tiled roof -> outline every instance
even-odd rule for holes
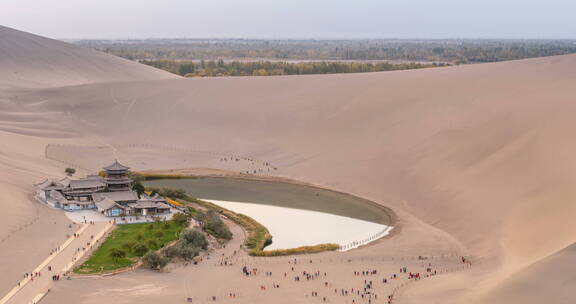
[[[95,202],[96,208],[97,206],[98,211],[104,211],[110,209],[114,207],[118,207],[119,208],[124,209],[126,208],[118,204],[114,201],[108,198],[103,198],[102,200]]]
[[[151,208],[168,209],[171,207],[161,202],[158,202],[147,199],[142,199],[135,203],[129,204],[130,207],[135,208],[147,208],[145,209]]]
[[[93,188],[104,187],[105,185],[102,179],[94,179],[92,178],[88,179],[84,178],[86,179],[70,180],[69,185],[70,188],[74,189]]]
[[[108,198],[112,200],[117,202],[120,201],[135,201],[139,199],[137,193],[133,191],[116,191],[112,192],[97,192],[92,194],[92,197],[94,201],[99,201],[103,199],[104,198]]]
[[[129,170],[130,168],[125,166],[121,164],[116,160],[114,160],[116,161],[112,164],[103,168],[106,171],[122,171]]]

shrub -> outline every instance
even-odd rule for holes
[[[66,167],[65,172],[68,176],[73,176],[71,175],[75,174],[76,170],[73,168],[67,168]]]
[[[230,230],[222,220],[217,212],[211,209],[209,209],[207,213],[205,213],[199,210],[197,212],[196,210],[195,219],[202,224],[202,229],[207,233],[219,239],[230,240],[233,236]]]
[[[204,250],[208,249],[208,242],[206,239],[205,235],[200,231],[196,229],[187,229],[182,233],[180,237],[180,241],[185,245],[190,245],[194,247],[200,248]]]
[[[163,253],[165,257],[171,259],[176,257],[179,256],[179,250],[176,246],[172,246],[170,247],[166,247],[168,248],[164,249]]]
[[[165,258],[153,252],[149,252],[143,257],[142,261],[144,266],[148,268],[156,270],[160,270],[164,268],[168,263],[168,259]]]
[[[187,209],[188,213],[193,217],[195,217],[197,214],[198,212],[199,211],[194,208],[190,206],[188,206]]]
[[[159,248],[158,247],[158,242],[156,240],[152,239],[151,239],[146,242],[146,243],[148,247],[148,248],[153,249]]]
[[[116,248],[112,248],[109,253],[110,257],[116,262],[121,259],[125,257],[126,257],[126,252],[123,250]]]
[[[158,194],[164,197],[166,197],[178,199],[182,199],[186,198],[186,194],[184,190],[180,189],[168,188],[160,188],[162,189],[154,188],[148,188],[148,189],[151,193],[151,195]]]
[[[173,215],[172,220],[179,225],[183,226],[187,226],[188,225],[190,220],[190,216],[186,214],[182,213],[177,213]]]
[[[160,231],[156,231],[154,234],[155,237],[160,238],[164,236],[164,232]]]
[[[280,249],[267,251],[257,250],[250,251],[250,255],[255,256],[280,256],[302,254],[309,254],[322,252],[327,251],[333,251],[337,250],[341,247],[336,244],[319,244],[321,245],[308,246],[304,246],[296,248],[286,249]]]
[[[135,255],[140,257],[146,254],[148,251],[149,250],[147,246],[141,243],[137,243],[133,248],[133,252]]]
[[[134,242],[129,242],[124,244],[123,243],[122,248],[125,250],[129,252],[131,252],[134,247],[137,244]]]
[[[187,245],[183,243],[181,243],[177,246],[177,250],[178,256],[187,261],[191,260],[195,257],[199,255],[200,249],[191,245]]]
[[[217,238],[222,239],[228,240],[232,239],[232,233],[216,212],[212,210],[209,210],[206,216],[203,226],[203,230]]]

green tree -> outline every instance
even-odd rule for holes
[[[188,226],[190,220],[190,216],[186,214],[182,213],[177,213],[173,215],[172,219],[177,225],[184,226]]]
[[[206,250],[208,247],[208,242],[204,234],[200,231],[196,229],[187,229],[180,235],[180,240],[183,244],[188,245]]]
[[[142,256],[146,254],[149,250],[147,246],[141,243],[137,243],[133,248],[133,253],[137,256]]]
[[[116,248],[112,248],[109,253],[109,256],[116,262],[121,259],[126,257],[126,252],[123,250]]]
[[[169,262],[167,258],[161,256],[156,253],[152,252],[148,252],[143,258],[142,261],[144,266],[150,269],[159,270],[163,269],[168,263]]]
[[[169,259],[171,259],[179,255],[179,251],[177,247],[175,246],[172,246],[165,248],[163,251],[164,256]]]
[[[195,257],[199,255],[200,249],[196,247],[191,245],[187,245],[183,243],[181,243],[177,246],[177,250],[178,256],[187,261],[191,260]]]
[[[162,196],[177,199],[182,199],[186,198],[186,193],[183,189],[165,188],[161,188],[158,193]]]
[[[75,174],[76,170],[73,168],[67,168],[66,167],[65,172],[68,176],[73,176],[71,175]]]
[[[144,185],[140,182],[135,182],[132,187],[132,190],[136,192],[139,196],[145,193],[145,189]]]
[[[151,249],[155,249],[159,247],[157,241],[153,239],[151,239],[147,241],[147,246]]]
[[[132,250],[136,244],[135,242],[129,242],[124,244],[123,243],[122,248],[128,252],[132,251]]]
[[[232,239],[232,233],[217,213],[213,210],[209,210],[206,216],[202,227],[204,231],[217,238],[222,239],[228,240]]]

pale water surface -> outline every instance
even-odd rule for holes
[[[223,201],[204,199],[225,208],[251,217],[268,228],[273,237],[273,243],[265,249],[269,250],[293,248],[303,246],[327,243],[333,243],[345,246],[355,241],[359,242],[380,234],[380,237],[385,236],[391,227],[385,225],[347,217],[320,212],[267,205],[239,202]]]

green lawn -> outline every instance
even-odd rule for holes
[[[136,263],[139,257],[143,256],[148,250],[157,250],[169,243],[177,239],[179,234],[184,227],[177,224],[171,221],[158,223],[149,223],[129,224],[119,225],[86,262],[75,269],[74,272],[82,274],[90,274],[110,271],[130,266]],[[114,260],[110,255],[110,252],[114,248],[121,249],[126,253],[126,257]],[[141,247],[139,252],[135,249],[139,245],[145,245],[144,251]]]

